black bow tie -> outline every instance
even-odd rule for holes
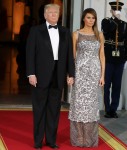
[[[50,29],[51,28],[57,29],[57,25],[53,26],[51,25],[50,24],[48,28]]]

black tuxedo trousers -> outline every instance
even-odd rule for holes
[[[47,143],[52,144],[52,145],[56,143],[56,139],[58,124],[60,111],[61,105],[61,100],[62,90],[58,88],[57,73],[57,61],[55,61],[54,70],[53,70],[51,79],[48,87],[46,88],[37,87],[33,87],[33,105],[34,123],[34,137],[35,145],[36,147],[40,147],[45,135],[46,144]]]

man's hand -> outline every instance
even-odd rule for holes
[[[30,77],[29,75],[29,82],[31,85],[36,87],[37,81],[37,79],[35,75],[31,75]]]
[[[67,83],[68,85],[72,85],[74,82],[74,78],[72,77],[67,77]]]

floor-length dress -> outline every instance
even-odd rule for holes
[[[75,62],[75,82],[73,86],[72,85],[72,90],[70,102],[69,118],[70,120],[70,137],[72,146],[89,147],[94,147],[98,146],[98,127],[99,113],[98,92],[100,75],[101,69],[99,55],[100,42],[96,40],[96,38],[94,34],[93,35],[85,34],[78,32],[77,33],[77,38],[78,36],[77,43],[77,54]]]

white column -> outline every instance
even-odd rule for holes
[[[91,6],[91,1],[93,0],[84,0],[84,9],[92,7]]]
[[[73,24],[72,31],[77,31],[75,30],[80,29],[81,13],[81,4],[82,0],[73,0]]]

